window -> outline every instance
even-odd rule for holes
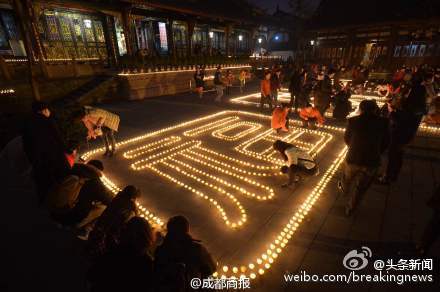
[[[405,57],[409,56],[410,52],[410,47],[412,46],[408,45],[403,47],[403,51],[401,56],[404,57]]]
[[[167,39],[166,24],[163,22],[158,22],[159,33],[160,43],[160,47],[162,51],[168,51],[168,44]]]
[[[434,44],[430,44],[428,47],[427,51],[426,52],[426,56],[431,56],[435,55],[435,46]]]
[[[19,36],[14,16],[12,10],[4,10],[0,9],[0,50],[10,50],[13,43],[18,43],[20,38]]]
[[[394,57],[399,57],[400,55],[401,50],[401,46],[396,46],[394,52]]]
[[[127,53],[126,43],[125,36],[122,26],[120,23],[120,22],[119,18],[115,18],[115,29],[117,42],[119,55],[122,56],[126,55]]]
[[[224,51],[225,49],[225,33],[220,31],[213,31],[212,46],[215,49],[219,51]]]
[[[38,25],[38,30],[46,59],[67,59],[76,58],[77,60],[93,58],[107,58],[107,51],[102,21],[99,17],[93,15],[80,13],[81,12],[66,10],[54,10],[46,9],[40,17]]]
[[[411,57],[415,57],[417,53],[418,45],[412,45],[411,48],[410,55]]]
[[[423,57],[425,53],[426,49],[426,45],[423,44],[422,46],[421,44],[418,52],[418,56]]]

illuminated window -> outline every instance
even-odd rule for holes
[[[99,16],[68,10],[57,10],[45,9],[39,19],[38,28],[40,34],[40,38],[44,53],[45,59],[69,59],[73,58],[80,59],[100,58],[104,59],[107,58],[107,49],[102,20]]]
[[[167,33],[166,30],[166,24],[162,22],[159,22],[158,24],[159,30],[160,44],[160,48],[164,51],[168,51]]]

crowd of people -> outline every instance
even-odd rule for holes
[[[261,81],[261,107],[268,102],[270,110],[274,105],[271,126],[278,134],[289,131],[289,115],[293,109],[302,121],[304,127],[314,127],[325,122],[324,115],[328,107],[333,103],[333,118],[344,121],[350,112],[344,136],[348,151],[343,166],[343,174],[338,186],[347,198],[345,214],[350,217],[373,182],[385,185],[393,183],[398,179],[402,167],[404,153],[407,146],[414,138],[423,119],[430,118],[430,113],[436,112],[434,103],[438,102],[440,90],[440,69],[434,69],[427,66],[399,69],[388,82],[382,81],[373,89],[385,103],[380,109],[375,99],[365,99],[361,101],[357,110],[353,112],[349,100],[351,92],[364,91],[357,86],[367,82],[367,71],[359,67],[358,71],[349,72],[343,67],[336,70],[332,68],[315,66],[310,69],[303,67],[291,74],[289,89],[291,96],[291,103],[278,103],[273,91],[278,90],[279,68],[264,72],[264,77]],[[313,173],[318,166],[311,156],[293,145],[280,141],[276,141],[273,148],[280,152],[286,164],[281,171],[290,177],[286,186],[298,181],[297,173],[302,172]],[[423,236],[420,250],[426,251],[438,235],[434,227],[438,222],[438,198],[430,201],[436,211]]]
[[[58,126],[48,105],[42,102],[33,102],[32,117],[22,134],[23,149],[32,167],[39,207],[45,208],[53,221],[61,228],[74,232],[78,238],[86,241],[84,253],[91,263],[88,278],[92,291],[185,291],[191,278],[208,278],[216,269],[216,263],[204,245],[192,236],[188,219],[180,215],[171,217],[168,221],[165,234],[154,230],[150,223],[138,213],[138,202],[142,191],[134,185],[127,185],[118,194],[113,195],[103,182],[104,162],[96,159],[85,162],[78,157],[81,141],[66,141]],[[381,109],[374,100],[364,100],[360,102],[357,114],[348,119],[344,137],[348,150],[343,166],[343,174],[338,186],[347,198],[345,213],[348,217],[354,212],[372,183],[390,184],[397,180],[402,166],[405,149],[415,136],[421,122],[437,106],[440,87],[440,70],[423,66],[411,69],[407,68],[398,70],[390,82],[381,82],[377,88],[378,94],[387,100]],[[260,84],[262,109],[266,103],[272,112],[271,127],[279,134],[289,131],[289,117],[292,111],[302,120],[304,127],[315,127],[326,122],[324,115],[333,102],[333,118],[344,121],[352,110],[349,100],[352,91],[368,80],[368,70],[359,66],[350,71],[343,67],[309,66],[296,70],[277,67],[265,72]],[[103,109],[87,106],[72,114],[70,122],[83,124],[85,131],[84,142],[101,138],[105,148],[105,155],[108,159],[116,154],[117,146],[115,135],[119,130],[120,116]],[[319,175],[319,168],[315,156],[292,144],[277,139],[272,148],[280,154],[285,163],[280,171],[289,177],[283,187],[288,187],[301,180],[298,174]],[[426,252],[438,235],[437,227],[440,217],[438,191],[436,197],[429,202],[436,212],[425,231],[419,247],[420,252]],[[219,66],[214,74],[214,84],[217,94],[216,101],[221,101],[224,89],[228,95],[235,77],[229,69],[223,74]],[[194,75],[197,93],[203,98],[205,71],[204,67],[198,67]],[[277,95],[287,80],[291,97],[289,103],[280,103]],[[245,88],[248,72],[243,69],[238,76],[241,91]],[[381,174],[380,168],[384,159],[386,163]],[[342,82],[343,78],[352,82]]]
[[[246,85],[246,80],[250,78],[250,73],[244,68],[240,70],[237,76],[235,76],[231,69],[227,69],[223,74],[221,66],[217,66],[216,70],[214,74],[213,82],[214,88],[216,92],[215,102],[221,102],[224,95],[231,95],[231,89],[234,85],[235,80],[238,80],[240,92],[243,93]],[[206,81],[207,79],[205,66],[201,65],[196,67],[196,70],[194,74],[195,90],[201,100],[203,97],[203,93],[207,90],[207,86]]]
[[[202,243],[191,235],[189,222],[184,216],[178,215],[169,219],[164,235],[153,228],[147,220],[140,216],[138,209],[138,200],[141,195],[141,190],[133,185],[128,185],[115,195],[104,185],[102,178],[105,167],[103,161],[95,159],[86,162],[77,156],[80,150],[81,141],[74,142],[70,141],[66,142],[63,134],[55,121],[53,112],[45,102],[33,102],[32,116],[21,136],[24,153],[32,167],[32,175],[35,182],[38,206],[46,211],[52,221],[60,228],[66,230],[85,242],[83,254],[90,261],[90,269],[87,277],[92,291],[186,291],[189,285],[187,279],[195,277],[206,278],[216,270],[216,263]],[[119,116],[104,109],[86,106],[71,115],[71,123],[76,122],[84,126],[84,141],[88,141],[101,137],[106,150],[104,156],[111,157],[116,154],[116,143],[114,135],[119,129]]]

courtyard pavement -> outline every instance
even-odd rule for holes
[[[242,142],[263,133],[271,125],[268,118],[250,114],[228,112],[200,122],[196,122],[123,146],[114,158],[104,160],[107,175],[116,185],[134,184],[140,186],[144,193],[141,204],[164,221],[173,214],[183,214],[189,217],[194,236],[202,240],[220,264],[219,275],[224,264],[228,266],[227,276],[234,275],[231,271],[235,266],[240,270],[244,265],[246,275],[257,274],[256,279],[251,281],[251,291],[360,291],[438,291],[440,244],[436,243],[428,257],[433,257],[435,261],[433,273],[437,279],[434,285],[361,284],[303,283],[286,283],[283,275],[304,272],[311,274],[349,274],[348,270],[342,264],[344,256],[351,250],[365,246],[372,250],[373,258],[392,259],[417,259],[414,247],[433,212],[425,204],[440,181],[440,138],[422,133],[407,149],[403,168],[398,182],[389,186],[373,185],[360,204],[358,210],[348,219],[344,214],[345,198],[338,192],[337,181],[341,175],[339,170],[323,179],[331,165],[338,161],[338,155],[343,148],[342,132],[334,129],[320,129],[316,132],[304,133],[296,141],[305,147],[323,146],[317,157],[321,173],[315,177],[304,177],[300,184],[290,189],[279,188],[284,177],[272,175],[277,172],[272,169],[267,177],[253,175],[245,176],[273,190],[274,196],[271,200],[258,200],[247,198],[233,186],[243,186],[243,179],[220,171],[227,167],[239,176],[250,169],[241,168],[227,156],[257,165],[258,160],[248,154],[235,150]],[[68,231],[59,230],[34,203],[32,182],[13,179],[11,173],[3,171],[1,176],[6,190],[0,212],[2,224],[6,233],[0,246],[4,262],[0,286],[1,291],[28,291],[32,289],[40,291],[84,291],[86,264],[80,255],[81,245]],[[221,104],[213,104],[213,93],[209,93],[201,100],[190,94],[156,98],[137,102],[118,102],[102,106],[122,116],[118,142],[199,118],[205,117],[227,110],[260,113],[254,106],[231,104],[226,101]],[[208,148],[228,157],[222,157],[209,153],[202,164],[191,158],[204,152],[197,147],[171,157],[156,165],[141,161],[151,154],[160,154],[162,148],[131,158],[123,157],[149,150],[144,145],[172,137],[181,137],[177,144],[158,143],[166,149],[196,140]],[[248,216],[242,227],[234,228],[226,225],[215,206],[196,196],[193,190],[183,187],[152,170],[151,165],[162,174],[167,174],[216,200],[224,209],[230,221],[238,222],[242,216],[233,202],[217,194],[210,185],[218,185],[222,180],[231,183],[223,188],[239,201]],[[292,215],[296,215],[298,227],[270,265],[265,268],[262,253],[269,257],[268,246],[282,232]],[[297,212],[302,203],[311,196],[313,188],[327,183],[309,211],[301,214]],[[250,141],[246,144],[252,153],[262,152],[271,143],[263,138],[257,141]],[[227,128],[230,124],[220,125],[219,119],[238,117],[243,123],[240,128]],[[264,276],[259,276],[257,258],[263,259]],[[333,139],[325,145],[319,141],[320,134]],[[262,191],[250,184],[246,191],[257,194]],[[184,173],[197,176],[209,185],[200,183]],[[184,132],[198,127],[201,134],[189,134]],[[235,136],[248,129],[250,134],[234,140]],[[170,161],[181,166],[174,170],[165,164]],[[134,171],[129,165],[135,164],[146,169]],[[366,269],[358,273],[374,273],[370,264]],[[252,86],[243,94],[255,92],[256,87]],[[217,169],[208,167],[205,163],[218,165]],[[199,128],[212,122],[210,129]],[[255,263],[256,268],[250,269],[248,263]],[[232,96],[240,96],[235,87]],[[262,126],[252,132],[252,126]],[[91,149],[101,145],[93,143]]]

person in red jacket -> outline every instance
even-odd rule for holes
[[[268,70],[264,75],[264,79],[261,82],[261,96],[260,105],[261,109],[263,109],[266,102],[269,106],[269,109],[272,110],[272,106],[271,89],[271,74]]]
[[[287,132],[289,127],[289,122],[288,115],[290,111],[290,108],[288,104],[284,103],[283,103],[281,107],[277,106],[274,110],[272,114],[271,127],[279,133],[281,131]]]
[[[317,123],[321,125],[323,124],[325,120],[324,119],[316,107],[314,107],[310,104],[306,104],[308,105],[306,107],[301,109],[299,114],[301,119],[302,119],[304,127],[308,127],[315,124],[315,122],[319,122]]]

